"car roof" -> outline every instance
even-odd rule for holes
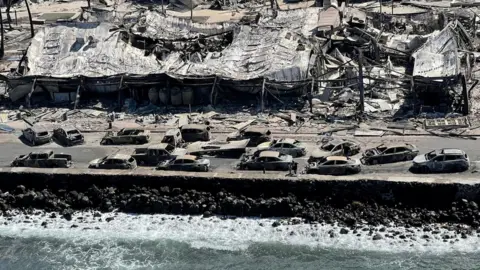
[[[174,135],[175,135],[180,131],[177,129],[170,129],[166,131],[165,135],[169,136]]]
[[[43,125],[35,125],[31,127],[32,130],[36,132],[47,131],[49,130]]]
[[[167,148],[169,144],[167,143],[158,143],[160,144],[151,145],[146,148],[150,149],[165,149]]]
[[[117,159],[126,160],[130,158],[132,156],[130,156],[126,154],[113,154],[109,156],[108,155],[108,159]]]
[[[265,133],[269,130],[267,128],[257,127],[249,127],[245,129],[244,132],[252,132]]]
[[[344,156],[330,156],[325,159],[328,161],[347,161],[348,159]]]
[[[35,155],[44,154],[48,154],[54,151],[50,150],[38,150],[40,151],[31,152],[31,154]]]
[[[59,128],[63,129],[65,131],[70,131],[75,130],[75,131],[78,129],[72,126],[63,126]]]
[[[294,144],[296,140],[294,139],[288,138],[284,138],[286,139],[282,139],[277,142],[279,142],[283,143]]]
[[[206,125],[194,124],[186,124],[188,125],[184,125],[180,128],[185,129],[198,129],[203,130],[207,128],[207,126]]]
[[[182,155],[184,156],[179,156],[175,159],[180,159],[193,160],[197,160],[197,156],[191,155]]]
[[[442,153],[447,155],[452,154],[459,155],[463,155],[464,153],[464,151],[459,149],[449,149],[445,148],[447,149],[442,149],[441,152]]]
[[[276,151],[264,151],[259,154],[259,157],[279,157],[280,155],[280,153]]]
[[[408,147],[409,145],[405,143],[401,144],[403,143],[399,143],[395,144],[389,145],[386,147],[390,148],[397,147]]]
[[[144,131],[144,129],[138,128],[123,128],[119,131],[134,131],[132,130]]]

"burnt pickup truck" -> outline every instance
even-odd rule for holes
[[[137,161],[138,165],[143,166],[154,166],[158,165],[158,163],[166,160],[170,160],[182,155],[186,155],[186,150],[181,148],[176,148],[169,144],[165,143],[161,143],[156,145],[152,145],[145,148],[137,148],[131,156]]]
[[[150,132],[146,130],[140,129],[132,129],[124,128],[117,132],[116,134],[112,131],[108,131],[106,135],[101,139],[101,144],[105,145],[120,144],[144,144],[149,142],[150,138]]]
[[[72,160],[71,155],[61,153],[59,154],[54,154],[53,151],[43,151],[41,152],[33,152],[27,155],[21,155],[16,158],[11,164],[12,167],[26,167],[47,168],[70,168],[73,164]]]

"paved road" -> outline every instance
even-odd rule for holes
[[[44,150],[49,149],[59,152],[67,153],[72,155],[77,168],[86,168],[91,160],[113,153],[122,153],[131,154],[137,146],[133,145],[115,146],[100,146],[99,142],[103,134],[99,133],[93,133],[89,134],[85,134],[86,138],[85,145],[70,147],[63,147],[53,142],[45,145],[33,147],[24,144],[18,137],[18,135],[8,134],[0,134],[0,167],[4,167],[8,166],[15,156],[29,153],[36,150]],[[480,141],[466,139],[462,139],[431,137],[406,137],[390,136],[388,137],[372,137],[350,138],[360,144],[363,149],[375,146],[381,143],[393,143],[406,142],[417,145],[421,153],[425,153],[434,149],[443,148],[458,148],[466,151],[472,161],[480,160]],[[362,169],[362,174],[367,174],[383,172],[402,173],[409,174],[408,169],[411,163],[409,162],[399,162],[401,163],[388,164],[373,166],[364,166]],[[234,159],[210,158],[213,172],[235,172],[234,166],[238,161]],[[307,147],[307,156],[296,159],[299,164],[300,172],[305,166],[309,153],[317,147],[315,141],[321,139],[317,136],[304,136]],[[151,143],[156,143],[160,142],[161,134],[154,136]]]

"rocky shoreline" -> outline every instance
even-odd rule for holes
[[[12,211],[18,210],[29,215],[40,209],[49,212],[55,212],[67,220],[71,220],[74,211],[95,211],[98,217],[102,216],[101,212],[107,213],[116,211],[128,213],[151,214],[200,215],[206,218],[214,215],[227,218],[236,217],[259,217],[264,218],[277,217],[288,218],[273,222],[271,226],[276,227],[288,224],[308,223],[313,224],[337,224],[343,229],[331,233],[332,238],[335,234],[357,233],[363,231],[371,234],[373,238],[383,237],[368,227],[392,226],[392,225],[415,229],[422,228],[425,232],[439,233],[440,228],[455,232],[462,237],[476,234],[480,224],[480,214],[477,203],[463,199],[437,208],[404,206],[400,204],[388,205],[369,202],[334,200],[328,197],[316,200],[311,198],[298,198],[292,194],[281,197],[259,197],[253,198],[221,191],[215,193],[177,188],[162,187],[158,189],[143,187],[134,187],[127,189],[121,189],[114,187],[108,187],[100,188],[94,185],[87,188],[82,192],[72,190],[60,189],[56,190],[46,189],[38,190],[19,185],[12,191],[0,191],[0,209],[4,216],[12,215]],[[400,233],[393,231],[389,235],[401,237]]]

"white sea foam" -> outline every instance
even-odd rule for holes
[[[414,232],[416,240],[401,240],[398,236],[393,239],[385,237],[380,240],[372,240],[373,236],[364,231],[359,230],[360,236],[356,236],[351,231],[347,234],[339,234],[340,228],[336,226],[326,225],[311,225],[307,224],[272,226],[274,219],[252,219],[240,218],[223,220],[217,217],[205,218],[198,216],[144,215],[130,215],[122,213],[111,213],[102,215],[101,220],[93,217],[93,213],[74,213],[72,221],[67,221],[62,218],[49,218],[50,213],[36,216],[31,214],[28,219],[24,214],[17,214],[10,218],[0,216],[0,237],[29,238],[33,237],[40,238],[70,239],[79,243],[94,245],[103,240],[145,241],[170,240],[187,244],[194,248],[204,248],[235,251],[244,250],[253,244],[264,244],[277,243],[318,248],[395,252],[425,252],[437,254],[447,252],[480,252],[480,238],[475,234],[463,240],[458,235],[453,242],[444,242],[441,236],[446,233],[453,236],[455,234],[441,229],[439,234],[434,234],[418,231]],[[387,233],[391,228],[403,234],[409,234],[404,227],[387,228]],[[44,220],[48,223],[47,228],[40,226]],[[110,222],[104,221],[108,217],[114,217]],[[333,238],[329,236],[332,229],[335,234]],[[423,235],[429,235],[429,239],[422,238]],[[74,224],[79,227],[70,228]],[[82,221],[76,218],[83,217]]]

